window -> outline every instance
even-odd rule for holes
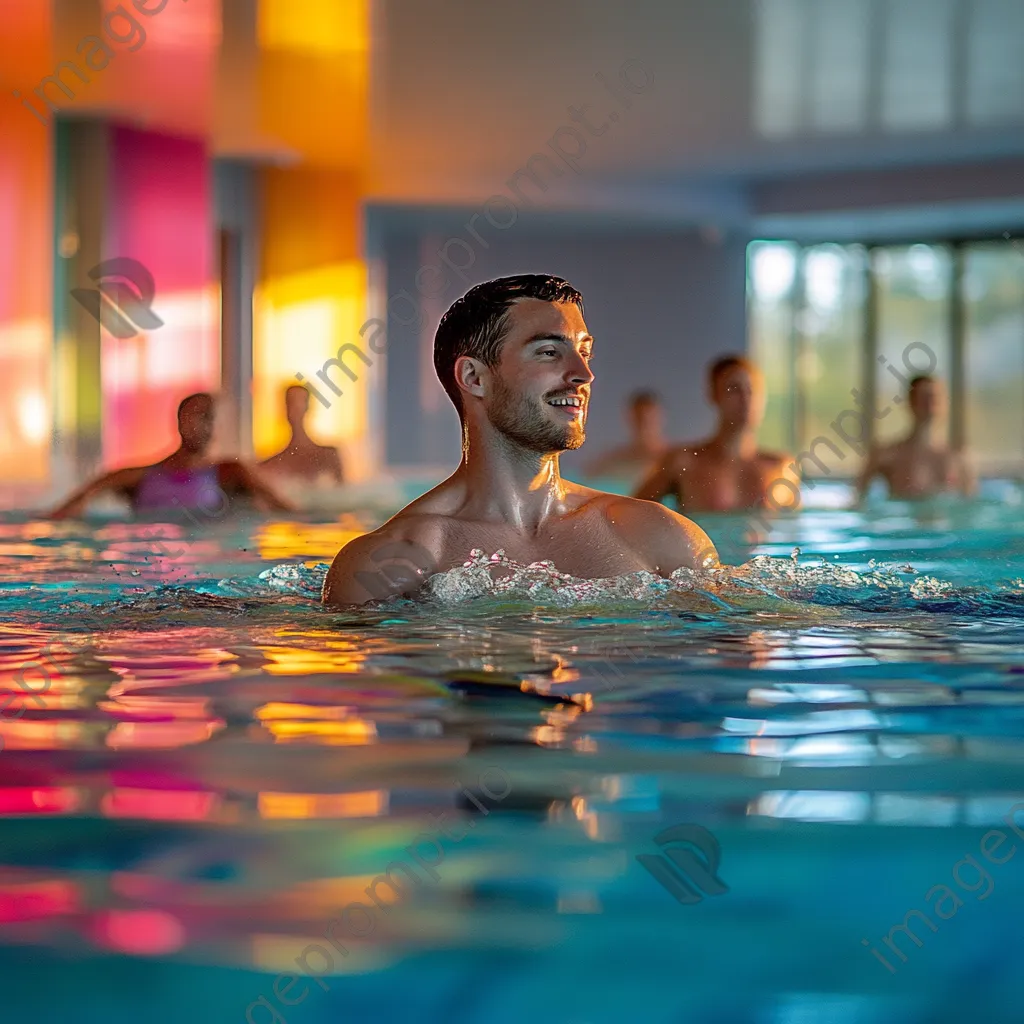
[[[976,461],[981,468],[994,473],[1012,472],[1024,463],[1024,247],[997,243],[966,246],[963,280],[965,311],[965,432]]]
[[[748,247],[748,289],[750,349],[765,373],[769,401],[760,440],[767,447],[793,451],[806,478],[829,476],[851,479],[860,469],[868,442],[889,443],[908,431],[905,397],[908,383],[917,374],[930,374],[946,382],[951,401],[945,436],[954,444],[960,437],[982,474],[1019,473],[1024,467],[1024,243],[1007,237],[994,241],[874,246],[755,241]]]
[[[875,361],[876,407],[880,413],[889,406],[893,411],[876,420],[875,439],[881,443],[890,443],[906,432],[906,418],[901,409],[909,380],[920,374],[930,374],[943,380],[948,389],[951,383],[950,325],[952,254],[948,247],[920,244],[878,248],[872,251],[872,270],[877,296],[878,334]]]

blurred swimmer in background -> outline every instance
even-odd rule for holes
[[[874,477],[881,476],[887,484],[889,497],[898,500],[926,499],[945,492],[957,492],[968,497],[976,492],[976,481],[972,468],[962,451],[954,451],[939,436],[944,425],[947,407],[946,388],[940,379],[927,375],[919,375],[909,382],[907,394],[907,402],[912,419],[911,431],[901,440],[889,445],[872,447],[857,484],[857,504],[864,502]]]
[[[311,439],[306,430],[305,421],[309,410],[310,394],[304,386],[294,385],[287,388],[285,395],[285,406],[287,419],[291,429],[291,437],[287,445],[279,452],[259,464],[261,471],[273,476],[313,484],[325,479],[336,485],[344,482],[343,466],[337,448],[320,445]]]
[[[585,466],[586,475],[593,479],[624,479],[634,485],[648,476],[662,457],[668,452],[670,445],[663,435],[664,411],[660,398],[654,391],[642,390],[633,393],[627,401],[625,413],[630,439],[627,443],[600,456]]]
[[[120,494],[128,500],[135,512],[181,509],[202,511],[208,515],[221,514],[224,503],[233,495],[249,497],[273,510],[294,511],[293,506],[277,495],[255,471],[236,459],[213,462],[207,454],[213,438],[216,402],[210,393],[197,393],[184,398],[177,409],[177,426],[181,441],[178,449],[161,461],[152,465],[116,470],[100,476],[80,488],[50,514],[50,518],[60,519],[82,515],[91,500],[104,493]]]
[[[668,452],[662,462],[636,490],[633,497],[654,501],[673,495],[680,510],[727,512],[768,506],[791,509],[799,504],[799,479],[791,455],[763,450],[758,446],[757,433],[765,413],[765,387],[760,368],[742,356],[726,355],[713,362],[708,371],[708,398],[717,411],[718,422],[714,434],[706,440],[681,445]]]

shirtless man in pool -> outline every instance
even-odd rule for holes
[[[705,440],[679,446],[670,451],[635,491],[634,497],[654,501],[672,495],[680,509],[687,511],[716,511],[725,512],[762,507],[789,508],[799,504],[799,480],[791,455],[760,449],[757,442],[757,431],[765,412],[765,389],[761,372],[755,364],[741,356],[723,356],[711,364],[708,371],[708,395],[717,412],[718,423],[714,434]]]
[[[700,527],[659,504],[618,496],[562,480],[559,469],[560,453],[582,446],[594,374],[590,367],[594,343],[584,321],[581,295],[563,279],[523,274],[480,284],[456,301],[441,320],[434,342],[434,363],[438,377],[461,417],[464,450],[460,465],[450,477],[402,510],[376,531],[353,540],[338,553],[324,583],[323,600],[330,605],[362,604],[373,598],[414,593],[428,575],[462,565],[474,547],[492,553],[503,548],[508,557],[524,564],[548,558],[561,571],[588,580],[647,570],[667,577],[677,568],[717,566],[717,551]],[[365,581],[383,579],[382,562],[386,563],[387,592]],[[413,564],[403,570],[396,558]]]
[[[901,500],[921,500],[949,490],[970,496],[977,489],[974,474],[963,452],[953,450],[939,439],[939,427],[943,422],[947,403],[945,387],[940,379],[921,374],[910,381],[907,398],[913,424],[908,435],[896,443],[872,449],[857,483],[857,505],[863,504],[874,476],[881,476],[886,481],[890,498]]]

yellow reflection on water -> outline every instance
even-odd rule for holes
[[[273,647],[259,644],[257,648],[263,653],[267,660],[263,667],[263,671],[271,675],[299,676],[322,673],[356,673],[362,669],[366,659],[364,655],[356,651],[316,650],[291,647]]]
[[[377,737],[376,725],[372,721],[356,718],[335,722],[265,721],[264,725],[270,732],[278,743],[300,742],[312,740],[323,745],[363,745],[375,742]]]
[[[278,702],[270,702],[256,709],[255,716],[261,720],[301,719],[320,720],[338,720],[347,718],[351,713],[351,708],[336,706],[327,707],[302,704]]]
[[[251,961],[254,968],[274,974],[294,971],[297,955],[308,945],[324,945],[324,935],[286,935],[257,934],[252,936]],[[326,969],[326,964],[311,961],[312,969],[318,974],[333,975],[362,973],[387,968],[394,958],[385,955],[381,948],[358,943],[346,937],[344,942],[349,955],[343,956],[327,944],[328,949],[332,950],[332,966]]]
[[[98,733],[95,726],[87,732],[85,723],[69,721],[56,722],[34,721],[7,721],[0,716],[0,737],[3,741],[1,750],[44,750],[69,749],[86,745],[87,735]]]
[[[330,561],[341,547],[367,532],[349,519],[339,523],[315,524],[275,521],[264,524],[256,534],[255,539],[260,556],[265,560],[277,560],[293,558],[300,558]]]
[[[269,819],[299,819],[376,817],[386,815],[389,804],[389,790],[373,790],[372,791],[329,794],[279,793],[270,792],[258,794],[258,809],[261,817]]]

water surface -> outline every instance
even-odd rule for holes
[[[422,1022],[713,1022],[755,1024],[1021,1021],[1017,963],[1024,896],[1024,854],[997,864],[981,855],[981,839],[994,827],[1008,835],[999,857],[1023,839],[1001,820],[1024,796],[1024,526],[1013,492],[974,505],[883,506],[867,514],[821,510],[773,523],[755,539],[742,519],[701,518],[726,557],[749,562],[741,572],[584,584],[541,566],[503,576],[470,566],[432,583],[430,599],[353,611],[323,610],[317,592],[333,552],[380,518],[354,514],[332,522],[40,523],[9,515],[0,520],[0,690],[14,696],[0,727],[0,963],[7,980],[4,1020],[105,1022],[374,1020]],[[725,892],[681,905],[635,859],[660,852],[654,836],[675,824],[697,824],[718,839]],[[935,931],[912,918],[921,946],[897,933],[898,957],[883,941],[913,908],[929,912]],[[405,890],[365,890],[390,866]]]

